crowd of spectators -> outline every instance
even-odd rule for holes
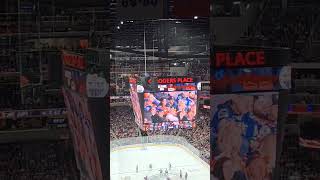
[[[190,143],[200,151],[204,159],[209,160],[210,158],[210,115],[209,111],[205,110],[202,110],[198,111],[198,117],[196,120],[196,124],[197,124],[196,128],[195,128],[188,130],[183,130],[181,131],[180,136],[185,137],[188,141]]]
[[[293,74],[292,88],[293,91],[299,93],[303,92],[306,93],[315,94],[319,94],[320,92],[318,86],[319,88],[319,83],[320,75],[318,71],[318,69],[303,69],[301,70],[295,69],[292,74]]]
[[[124,103],[129,104],[130,103],[130,99],[122,98],[118,98],[120,99],[111,99],[110,102],[111,106],[119,103],[123,104]]]
[[[0,96],[0,109],[5,110],[3,109],[8,109],[15,108],[19,103],[20,105],[21,97],[19,95],[20,91],[19,87],[16,85],[9,85],[5,87],[0,87],[0,94],[3,96]]]
[[[285,137],[283,144],[283,149],[280,161],[280,180],[316,180],[320,179],[320,174],[319,170],[320,166],[320,155],[318,150],[313,150],[305,148],[299,146],[298,141],[299,143],[298,136],[294,135],[290,135]]]
[[[4,58],[0,58],[0,73],[16,72],[18,71],[18,69],[17,65],[15,61],[12,57],[6,57]]]
[[[202,77],[201,78],[201,80],[208,81],[210,80],[210,67],[209,63],[191,63],[189,67],[190,67],[189,71],[189,75],[194,76]]]
[[[128,106],[123,106],[119,107],[111,107],[110,110],[110,122],[111,140],[122,138],[137,137],[138,137],[139,133],[138,128],[135,122],[135,119],[132,108]]]
[[[68,143],[61,141],[63,142],[44,142],[20,143],[2,144],[0,147],[0,179],[3,180],[70,180],[74,180],[78,179],[78,173],[76,169],[76,165],[73,158],[73,154],[72,149],[66,147],[70,145]]]
[[[47,14],[48,12],[44,11],[46,15],[41,12],[42,17],[38,19],[41,21],[41,32],[57,32],[80,31],[90,31],[90,26],[94,25],[94,28],[98,30],[105,30],[101,27],[104,27],[102,23],[106,23],[108,19],[104,16],[100,15],[99,16],[97,12],[95,18],[94,22],[92,17],[85,13],[68,12],[60,11],[59,14],[57,9],[54,15],[53,13]],[[1,19],[3,21],[0,25],[0,34],[6,34],[17,33],[19,32],[19,28],[16,17],[8,15],[6,16],[2,16]],[[38,22],[31,18],[37,14],[36,10],[32,12],[35,14],[30,14],[30,12],[25,16],[23,20],[29,23],[22,23],[20,28],[22,33],[32,33],[40,31],[37,26],[33,25]],[[49,7],[44,7],[47,5],[43,4],[39,6],[43,8],[50,9]],[[55,22],[53,27],[53,22]]]
[[[37,116],[31,117],[24,117],[14,118],[0,119],[0,131],[10,131],[25,130],[44,129],[51,129],[66,128],[67,126],[66,117],[65,117],[61,115],[59,118],[48,117],[42,116],[44,117],[35,117]]]
[[[7,88],[0,89],[0,93],[2,94],[11,95],[9,96],[1,96],[0,99],[0,109],[3,110],[13,110],[34,109],[38,109],[57,108],[61,108],[65,107],[63,96],[58,97],[42,96],[39,93],[38,95],[33,97],[33,94],[25,94],[24,101],[22,104],[21,99],[21,91],[18,87],[16,88],[10,88],[10,86]]]
[[[289,104],[306,104],[304,105],[309,104],[320,104],[320,96],[316,94],[317,95],[313,94],[306,94],[304,95],[290,95]]]
[[[267,8],[263,11],[262,17],[258,22],[248,29],[248,34],[252,42],[259,43],[257,44],[263,45],[287,47],[291,48],[292,56],[297,58],[297,60],[303,58],[305,55],[305,51],[306,45],[310,35],[311,30],[318,28],[313,27],[317,18],[319,10],[316,6],[302,6],[288,7],[286,10],[270,5],[265,7]],[[314,36],[316,37],[316,33]],[[317,31],[314,32],[317,33]]]
[[[210,117],[208,112],[204,110],[198,110],[198,117],[196,120],[196,127],[192,129],[171,129],[165,130],[148,131],[147,134],[148,136],[159,135],[166,135],[179,136],[183,137],[191,144],[199,150],[200,150],[202,156],[204,160],[208,162],[210,155],[210,130],[209,121]],[[132,108],[128,106],[124,106],[120,107],[111,107],[110,113],[111,135],[111,140],[119,139],[122,138],[137,137],[140,135],[139,128],[135,122],[134,114]]]

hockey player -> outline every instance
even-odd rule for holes
[[[136,165],[136,173],[138,173],[138,165]]]
[[[260,145],[261,140],[265,137],[271,134],[275,134],[276,132],[276,124],[269,121],[268,120],[268,115],[270,114],[263,115],[261,114],[267,112],[267,108],[260,108],[261,113],[257,113],[257,110],[253,113],[248,112],[243,115],[241,120],[244,127],[243,138],[243,143],[241,149],[241,153],[243,154],[247,154],[247,155],[249,159],[252,154],[254,154],[257,149]],[[255,98],[255,100],[254,109],[260,106],[259,101],[259,100],[263,99],[267,99],[263,97],[257,97],[259,98]],[[264,111],[261,109],[265,109]]]
[[[236,115],[232,108],[232,100],[228,100],[230,101],[226,101],[224,104],[220,104],[217,106],[217,110],[213,116],[212,121],[212,129],[214,133],[217,133],[220,121],[223,119],[229,119]]]
[[[171,163],[169,161],[169,170],[171,170]]]

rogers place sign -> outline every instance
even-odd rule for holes
[[[215,53],[215,66],[216,68],[225,67],[236,67],[251,66],[253,67],[258,66],[262,66],[266,64],[264,51],[251,51],[247,52],[231,52],[233,53],[227,52],[219,52]]]

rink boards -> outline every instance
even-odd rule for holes
[[[110,160],[111,158],[111,169],[110,167],[111,175],[111,180],[118,180],[125,179],[125,177],[130,177],[130,179],[142,179],[146,176],[150,177],[159,175],[160,174],[159,170],[162,169],[164,171],[168,169],[170,175],[174,176],[178,176],[181,170],[184,176],[187,171],[188,175],[188,179],[206,180],[210,179],[210,169],[209,165],[184,146],[177,144],[135,144],[137,145],[123,146],[111,150]],[[136,171],[136,167],[138,164],[138,174]],[[149,168],[149,164],[152,164],[152,169]],[[171,171],[169,168],[169,163],[171,163]]]

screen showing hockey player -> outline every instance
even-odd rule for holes
[[[218,95],[213,95],[211,99],[212,118],[211,121],[211,156],[212,164],[211,173],[218,179],[224,179],[271,180],[274,167],[275,169],[276,151],[277,121],[278,117],[278,93],[252,93],[250,94],[240,94]]]
[[[166,92],[148,93],[144,93],[144,122],[147,129],[152,130],[157,130],[161,129],[165,130],[169,128],[190,128],[195,127],[195,121],[197,110],[197,91],[176,91],[172,92]]]

